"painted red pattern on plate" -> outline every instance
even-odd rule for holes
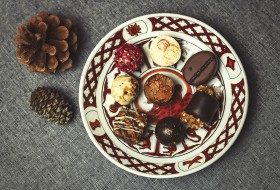
[[[179,172],[175,170],[175,165],[174,163],[168,164],[158,164],[146,162],[140,160],[130,156],[120,149],[114,145],[114,144],[109,137],[106,134],[102,136],[95,136],[96,139],[100,145],[111,157],[120,163],[130,168],[144,173],[148,173],[164,175],[175,174]]]
[[[243,112],[244,111],[243,106],[245,102],[245,95],[244,80],[242,79],[239,83],[235,84],[231,84],[233,99],[231,106],[231,112],[228,120],[226,126],[225,130],[221,133],[214,143],[207,148],[203,152],[206,158],[205,162],[206,162],[212,159],[215,155],[223,150],[223,149],[234,135],[239,126],[238,123],[241,118],[242,118]],[[237,113],[239,113],[239,116],[237,116]]]
[[[128,35],[134,36],[138,36],[139,33],[141,33],[141,28],[138,24],[134,23],[134,24],[127,26],[129,27],[125,30],[130,34]]]
[[[92,61],[90,66],[87,71],[85,79],[84,91],[83,95],[84,101],[84,109],[85,109],[90,106],[96,107],[96,96],[95,94],[98,82],[98,79],[100,75],[104,65],[110,58],[113,54],[113,51],[125,42],[125,41],[122,35],[122,30],[121,30],[117,32],[104,43],[96,54]]]
[[[185,161],[184,160],[183,165],[188,165],[188,168],[190,168],[193,164],[198,163],[202,163],[199,161],[203,158],[200,156],[196,156],[194,159]]]

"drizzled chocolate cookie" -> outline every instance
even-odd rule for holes
[[[128,143],[135,144],[139,142],[143,134],[146,127],[147,122],[147,118],[146,114],[142,113],[138,113],[137,111],[129,109],[125,107],[122,107],[115,119],[113,123],[113,131],[116,136],[124,140],[124,141]]]

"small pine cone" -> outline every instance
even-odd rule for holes
[[[72,25],[72,21],[69,19],[62,19],[56,15],[49,14],[48,12],[41,12],[32,18],[25,24],[19,26],[17,30],[16,43],[17,44],[16,55],[20,62],[28,67],[31,71],[36,72],[41,72],[46,74],[55,73],[57,69],[58,71],[62,72],[72,67],[72,58],[73,54],[77,51],[77,33],[76,29]]]
[[[57,91],[51,88],[45,87],[40,87],[38,88],[32,92],[31,96],[30,103],[32,110],[36,112],[43,117],[50,121],[54,122],[58,124],[65,124],[69,122],[73,116],[73,112],[72,111],[71,106],[64,96],[60,95]]]

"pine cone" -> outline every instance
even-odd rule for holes
[[[40,12],[39,14],[30,19],[27,23],[20,26],[17,30],[16,42],[17,46],[16,55],[22,64],[28,66],[31,71],[36,72],[42,72],[46,74],[55,73],[57,70],[61,72],[71,68],[72,66],[72,61],[71,57],[77,50],[77,32],[72,26],[72,21],[69,19],[61,19],[58,16],[50,14],[46,12]]]
[[[58,124],[64,124],[68,123],[73,116],[73,113],[71,109],[71,106],[67,100],[55,90],[51,88],[45,87],[39,87],[34,91],[32,92],[31,97],[30,103],[32,110],[36,112],[43,117],[50,121],[54,122]]]

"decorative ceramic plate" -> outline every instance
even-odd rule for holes
[[[128,21],[115,28],[102,39],[90,54],[85,66],[81,77],[79,95],[80,109],[84,125],[90,138],[101,153],[114,164],[129,172],[146,177],[159,178],[169,178],[187,175],[200,170],[208,166],[219,158],[226,152],[236,139],[240,132],[245,120],[248,106],[249,96],[246,76],[240,60],[231,46],[219,33],[209,26],[202,22],[190,17],[174,14],[163,13],[143,16]],[[142,86],[148,77],[155,73],[162,73],[173,79],[179,89],[171,103],[165,106],[158,106],[148,103],[142,92],[132,106],[133,109],[144,111],[153,118],[149,125],[142,141],[136,145],[130,145],[115,136],[112,129],[112,122],[118,111],[119,107],[115,104],[110,92],[110,87],[115,76],[121,72],[114,66],[113,58],[115,50],[126,42],[137,45],[142,48],[146,58],[140,70],[133,73],[140,79]],[[202,50],[213,51],[219,59],[219,69],[216,75],[207,85],[220,90],[220,107],[215,120],[211,126],[196,130],[187,129],[187,138],[176,146],[171,147],[161,145],[156,139],[154,132],[156,122],[166,116],[178,116],[188,104],[196,88],[186,83],[182,76],[181,69],[190,56]],[[174,37],[180,44],[183,51],[182,56],[178,63],[170,67],[159,67],[154,65],[149,55],[149,44],[152,39],[163,34]]]

